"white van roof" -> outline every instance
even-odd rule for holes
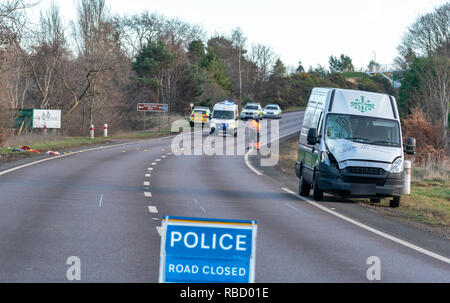
[[[355,115],[365,115],[388,119],[393,119],[397,120],[399,116],[396,104],[395,98],[390,95],[370,92],[344,89],[322,88],[314,88],[311,96],[310,103],[317,103],[317,107],[324,109],[331,113],[335,113]]]
[[[236,110],[239,107],[233,102],[228,101],[224,101],[219,103],[218,103],[214,106],[214,110],[232,111]]]

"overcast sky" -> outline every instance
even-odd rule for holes
[[[305,68],[319,64],[327,68],[329,55],[339,56],[342,52],[351,57],[356,68],[365,67],[374,57],[380,64],[391,64],[397,55],[397,47],[401,41],[402,36],[419,15],[430,12],[447,1],[441,0],[242,0],[106,0],[113,14],[130,15],[144,11],[157,12],[168,17],[176,17],[187,22],[200,25],[211,35],[217,33],[230,35],[232,28],[240,27],[248,40],[248,48],[253,42],[269,45],[285,64],[295,66],[301,60]],[[76,18],[74,0],[53,0],[58,5],[66,22]],[[33,13],[38,15],[40,10],[46,10],[52,0],[42,0]]]

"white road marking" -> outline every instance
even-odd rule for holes
[[[160,162],[162,160],[160,159],[156,159],[156,162]]]
[[[103,203],[103,199],[104,195],[102,193],[101,195],[98,206],[100,207],[98,208],[101,208]]]
[[[357,226],[380,236],[387,239],[409,248],[429,256],[444,262],[450,265],[450,259],[415,245],[395,237],[390,235],[371,227],[357,221],[353,219],[349,218],[315,202],[308,198],[300,196],[291,190],[287,188],[281,188],[286,192],[324,211]]]
[[[151,174],[145,174],[145,175],[146,178],[150,178],[151,176]]]
[[[153,166],[156,166],[158,164],[156,163],[152,163]]]
[[[167,157],[166,156],[162,156],[163,159]]]
[[[154,206],[149,206],[148,208],[150,212],[151,213],[155,214],[159,212],[158,211],[156,207]]]
[[[259,176],[262,176],[263,174],[262,172],[253,167],[249,160],[249,154],[254,150],[250,150],[250,151],[246,153],[244,158],[245,162],[245,163],[249,169]],[[265,146],[275,141],[299,132],[301,130],[297,130],[299,131],[292,132],[288,134],[278,137],[278,138],[266,143],[261,144],[261,148],[263,146]]]
[[[153,168],[148,168],[148,171],[153,171]]]
[[[156,228],[159,234],[159,236],[162,236],[162,227],[161,226],[157,226]]]
[[[151,192],[144,192],[145,197],[152,197],[152,196]]]
[[[44,162],[62,158],[90,151],[94,151],[104,149],[109,149],[124,146],[140,144],[147,142],[155,142],[174,138],[178,135],[174,135],[174,136],[165,137],[156,139],[146,140],[145,140],[138,142],[127,143],[111,145],[111,146],[91,148],[79,151],[74,152],[70,152],[66,154],[61,155],[35,161],[22,165],[5,170],[0,172],[0,176],[17,170]]]
[[[250,152],[254,151],[252,150],[246,153],[244,158],[245,162],[245,163],[249,169],[253,171],[253,172],[259,176],[261,176],[264,174],[262,173],[256,169],[250,164],[249,157]]]
[[[146,181],[144,182],[144,186],[150,186],[150,182]]]
[[[201,210],[206,214],[207,213],[205,208],[204,207],[200,207]]]

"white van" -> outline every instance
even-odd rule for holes
[[[214,107],[210,122],[211,129],[210,134],[215,134],[225,135],[229,134],[236,137],[238,128],[239,118],[239,110],[238,106],[232,101],[222,101],[224,102],[217,103]]]
[[[404,159],[401,126],[395,98],[389,95],[361,91],[327,88],[315,88],[312,92],[305,113],[303,125],[299,139],[298,160],[296,164],[296,174],[299,178],[299,195],[308,196],[312,187],[314,200],[321,201],[325,192],[344,197],[371,198],[371,202],[379,202],[382,198],[393,197],[390,207],[399,207],[403,183]],[[415,154],[415,140],[411,139],[411,144],[405,152],[409,154]]]

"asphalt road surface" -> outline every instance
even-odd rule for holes
[[[374,256],[381,261],[381,282],[450,282],[450,242],[416,230],[367,211],[355,204],[323,202],[316,204],[311,200],[303,200],[294,194],[295,189],[258,168],[254,168],[243,155],[222,156],[192,155],[175,156],[171,150],[172,137],[92,150],[73,154],[9,171],[10,166],[0,166],[0,282],[67,282],[68,258],[75,255],[81,262],[81,282],[157,282],[159,262],[161,215],[232,219],[251,219],[259,221],[256,257],[256,282],[367,282],[368,258]],[[279,128],[280,137],[300,130],[304,113],[298,112],[284,115]],[[236,147],[246,143],[233,138],[230,143]],[[200,138],[207,140],[211,138],[205,130]]]

